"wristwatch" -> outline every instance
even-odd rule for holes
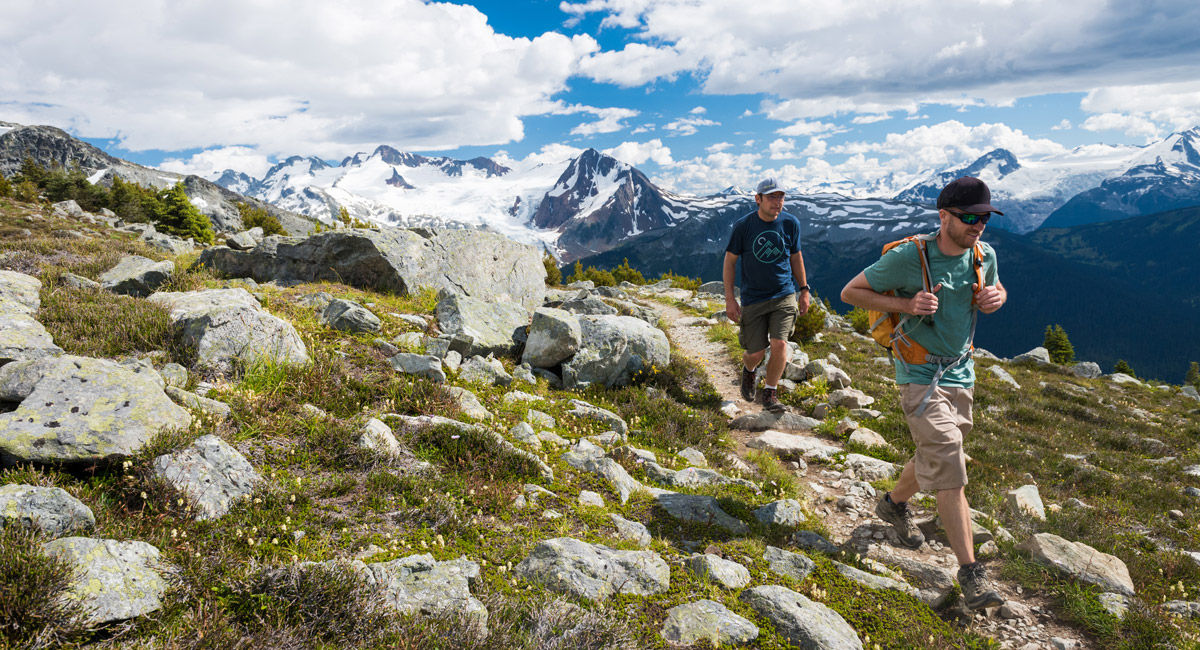
[[[810,286],[806,284],[800,287],[799,287],[796,293],[804,292],[805,291],[810,291]]]

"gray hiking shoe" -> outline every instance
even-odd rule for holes
[[[771,413],[776,414],[786,413],[787,407],[778,400],[777,389],[763,388],[762,393],[762,402],[765,409]]]
[[[1001,606],[1006,601],[999,593],[994,585],[987,577],[986,570],[980,562],[960,566],[957,576],[966,606],[971,609],[977,609]]]
[[[753,370],[747,370],[743,365],[740,381],[740,390],[742,398],[747,401],[753,403],[756,395],[756,372]]]
[[[892,525],[900,540],[904,545],[914,549],[920,547],[925,540],[924,536],[914,522],[913,514],[907,505],[898,505],[889,501],[888,497],[891,493],[887,493],[878,503],[875,510],[876,515],[884,521]]]

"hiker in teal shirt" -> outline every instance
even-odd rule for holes
[[[919,489],[935,493],[938,513],[960,566],[957,577],[967,606],[973,609],[1000,606],[1004,601],[974,556],[970,511],[965,494],[967,475],[963,440],[972,428],[974,369],[970,354],[977,315],[993,313],[1006,303],[1007,293],[999,281],[995,250],[979,240],[992,213],[1002,214],[990,204],[990,191],[982,180],[964,176],[949,183],[940,193],[937,204],[940,227],[936,234],[904,242],[885,252],[880,259],[850,281],[841,292],[842,301],[865,309],[900,315],[891,340],[901,404],[916,448],[914,457],[906,463],[894,488],[878,502],[875,513],[892,526],[902,544],[916,549],[925,542],[907,502]]]

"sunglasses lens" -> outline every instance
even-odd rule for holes
[[[962,222],[967,225],[973,225],[980,223],[986,224],[990,218],[990,213],[981,214],[969,213],[962,213],[957,215]]]

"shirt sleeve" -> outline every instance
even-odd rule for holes
[[[793,255],[800,251],[800,224],[798,220],[794,218],[792,218],[791,222],[793,234],[791,238],[791,241],[789,249],[789,255]]]
[[[984,281],[987,286],[994,286],[999,282],[998,267],[998,257],[995,251],[990,245],[983,243],[984,265]]]
[[[725,250],[728,252],[740,257],[744,249],[743,238],[743,221],[738,220],[731,231],[729,242]]]
[[[865,277],[873,290],[880,293],[892,291],[913,295],[923,287],[922,272],[916,244],[912,242],[906,242],[883,254],[880,259],[864,270]]]

